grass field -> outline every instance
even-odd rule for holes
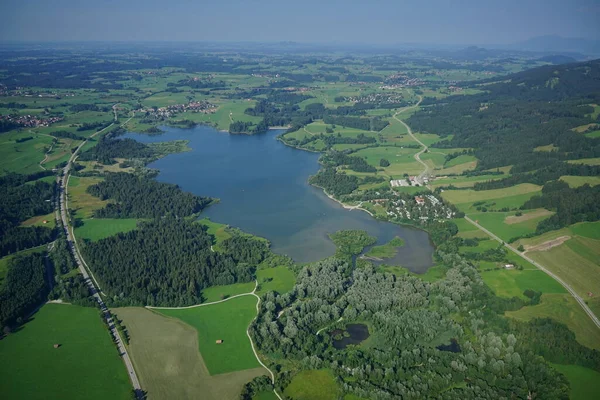
[[[123,232],[127,232],[135,229],[137,225],[137,219],[93,219],[86,219],[82,220],[83,225],[75,229],[75,234],[77,238],[86,239],[93,241],[96,241]]]
[[[596,398],[600,391],[600,372],[587,368],[576,365],[551,364],[553,368],[554,368],[564,375],[568,380],[571,386],[569,396],[570,400],[586,400]]]
[[[295,284],[296,278],[293,272],[288,268],[284,266],[279,266],[279,267],[260,269],[256,271],[257,279],[259,286],[257,293],[259,296],[270,291],[274,291],[282,294],[291,290]]]
[[[295,376],[285,390],[284,395],[294,400],[337,400],[341,394],[341,392],[336,383],[332,374],[329,370],[310,370],[301,372]]]
[[[567,183],[571,188],[582,186],[585,184],[589,184],[591,186],[595,186],[600,184],[600,177],[596,176],[561,176],[560,179]]]
[[[254,368],[259,366],[250,346],[250,342],[246,334],[247,328],[256,315],[256,297],[250,295],[232,299],[222,303],[207,306],[188,309],[180,309],[158,310],[161,314],[179,319],[197,330],[199,349],[203,359],[211,375],[214,375]],[[223,340],[223,344],[215,344],[215,340]]]
[[[197,221],[200,224],[207,227],[207,233],[213,236],[215,240],[213,248],[215,251],[219,251],[219,244],[223,241],[231,237],[231,236],[227,231],[227,225],[214,222],[207,218],[205,218]]]
[[[56,226],[55,213],[50,213],[50,214],[38,216],[35,216],[26,220],[21,223],[21,226],[27,227],[28,226],[44,226],[49,228],[53,228]],[[46,223],[43,222],[46,221]]]
[[[529,213],[525,213],[520,217],[515,217],[515,212],[484,212],[469,213],[469,217],[477,221],[481,225],[498,236],[506,242],[513,238],[527,234],[534,233],[539,222],[549,217],[553,213],[545,212],[539,212],[539,209]]]
[[[45,150],[50,148],[53,138],[49,136],[33,134],[27,132],[23,132],[11,131],[13,132],[3,133],[0,137],[0,171],[11,172],[15,172],[24,174],[42,171],[38,163],[44,159]],[[15,140],[32,135],[33,139],[18,143]]]
[[[0,367],[0,397],[7,399],[124,399],[131,399],[132,388],[126,370],[107,329],[102,322],[97,309],[68,305],[48,304],[43,306],[21,330],[0,341],[0,356],[4,361]],[[52,346],[56,343],[62,345],[57,350]]]
[[[524,298],[523,292],[528,289],[539,291],[543,293],[566,293],[566,290],[557,282],[541,270],[536,269],[518,270],[514,269],[508,270],[502,268],[489,271],[481,271],[481,275],[484,281],[494,292],[498,296],[510,298],[514,296]]]
[[[600,165],[600,158],[588,158],[586,159],[582,159],[572,160],[566,161],[569,163],[577,164],[594,165]]]
[[[94,177],[79,177],[71,176],[69,179],[68,189],[69,201],[69,208],[75,211],[76,218],[91,218],[94,210],[102,208],[110,201],[104,201],[86,192],[88,187],[102,181],[102,178]]]
[[[498,199],[524,195],[528,195],[527,199],[535,194],[539,193],[542,188],[538,185],[526,183],[500,189],[478,191],[472,190],[447,190],[443,192],[442,196],[448,201],[454,204],[467,204],[482,201],[489,201],[491,200],[498,201]],[[515,202],[515,207],[522,205]]]
[[[534,318],[551,318],[568,326],[575,334],[578,342],[592,349],[600,349],[600,331],[576,301],[570,294],[542,294],[540,305],[528,306],[516,311],[512,311],[506,312],[506,315],[519,320],[528,321]]]
[[[211,377],[198,350],[198,331],[175,318],[168,318],[143,308],[135,307],[113,309],[126,326],[131,338],[128,349],[133,361],[142,386],[148,393],[148,400],[175,399],[191,400],[201,398],[207,400],[238,400],[243,385],[254,377],[267,373],[262,367],[212,376]]]
[[[214,286],[207,288],[202,291],[202,295],[205,303],[218,301],[235,295],[252,292],[255,287],[255,282],[247,282],[245,283],[239,283],[228,285]]]

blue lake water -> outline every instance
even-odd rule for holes
[[[146,143],[186,139],[193,151],[170,155],[148,166],[159,170],[158,181],[178,184],[182,189],[200,195],[219,198],[221,203],[208,207],[202,214],[214,221],[227,224],[268,239],[276,253],[287,254],[297,262],[312,262],[333,255],[336,248],[327,235],[342,229],[361,229],[378,238],[378,244],[383,244],[398,235],[405,243],[394,258],[386,260],[386,264],[404,266],[415,272],[424,273],[432,264],[433,248],[426,232],[416,229],[378,221],[363,211],[345,209],[325,195],[322,190],[308,184],[308,178],[320,168],[318,162],[319,155],[288,147],[275,138],[282,131],[272,131],[259,135],[231,135],[206,126],[198,126],[191,129],[164,127],[165,134],[152,136],[130,133],[126,136]]]

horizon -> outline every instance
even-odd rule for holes
[[[501,4],[481,4],[474,0],[467,0],[458,7],[445,0],[432,0],[425,4],[410,4],[381,0],[365,4],[354,4],[350,7],[340,0],[322,1],[308,0],[300,4],[288,2],[284,5],[273,0],[246,2],[238,0],[225,0],[216,4],[181,0],[169,3],[167,11],[163,4],[155,0],[133,0],[124,4],[109,0],[99,4],[91,1],[58,0],[49,4],[38,0],[8,0],[0,4],[0,11],[5,17],[5,23],[0,28],[0,41],[5,42],[139,42],[170,42],[267,43],[293,42],[301,44],[375,45],[384,46],[407,44],[422,46],[440,45],[447,46],[498,46],[509,45],[544,36],[557,36],[567,39],[599,40],[600,28],[597,23],[600,12],[600,5],[592,0],[576,0],[568,4],[558,0],[510,0]]]

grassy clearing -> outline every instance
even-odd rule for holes
[[[83,225],[75,229],[75,234],[77,238],[86,239],[93,241],[96,241],[120,233],[124,233],[136,229],[137,223],[137,219],[111,219],[107,218],[101,219],[93,219],[86,219],[82,220]]]
[[[441,177],[436,180],[430,185],[435,188],[441,186],[447,186],[452,185],[456,187],[470,187],[474,186],[478,182],[483,182],[491,180],[495,180],[507,177],[507,175],[483,175],[479,176],[455,176]],[[424,160],[424,155],[420,157]]]
[[[204,302],[213,302],[223,300],[232,296],[241,294],[245,293],[249,293],[253,291],[255,287],[255,282],[248,282],[244,283],[239,283],[228,285],[214,286],[207,288],[202,291],[202,297],[204,298]]]
[[[26,220],[21,223],[21,226],[27,227],[30,226],[44,226],[49,228],[53,228],[56,226],[55,213],[51,213],[49,214],[39,216],[35,216]],[[43,222],[46,221],[46,223]]]
[[[586,400],[595,398],[600,392],[600,372],[587,368],[576,365],[551,364],[553,368],[554,368],[564,375],[568,380],[570,384],[570,389],[569,398],[572,400]]]
[[[213,236],[215,240],[213,249],[218,252],[220,243],[227,239],[231,237],[231,234],[227,230],[227,225],[214,222],[207,218],[203,218],[197,222],[206,227],[207,227],[207,233]]]
[[[583,186],[584,184],[588,184],[591,186],[595,186],[600,184],[600,177],[596,176],[561,176],[560,179],[567,183],[572,188]]]
[[[571,160],[567,161],[568,163],[577,164],[582,164],[595,166],[596,165],[600,165],[600,158],[586,158],[588,159],[583,159]]]
[[[254,368],[258,367],[259,365],[252,351],[249,340],[246,334],[247,327],[256,315],[256,297],[250,295],[235,298],[225,302],[208,306],[184,309],[158,310],[162,314],[179,319],[196,329],[198,333],[198,342],[200,351],[210,374],[214,375]],[[215,340],[223,340],[223,344],[216,344]]]
[[[333,375],[329,370],[311,370],[301,372],[295,376],[285,390],[284,395],[294,400],[337,400],[341,393]]]
[[[259,283],[259,288],[257,291],[258,296],[270,291],[274,291],[282,294],[291,290],[295,284],[296,278],[293,272],[288,268],[284,266],[279,266],[274,268],[260,269],[256,271],[257,279]]]
[[[380,258],[378,259],[390,258],[394,257],[397,252],[398,248],[404,245],[404,241],[398,237],[396,237],[389,242],[383,245],[377,246],[373,246],[365,255],[369,257]]]
[[[6,361],[0,367],[0,395],[6,399],[131,399],[131,387],[126,370],[107,329],[102,322],[97,309],[69,305],[47,304],[42,307],[22,329],[0,341],[0,357]],[[62,344],[58,349],[53,348],[54,343]]]
[[[104,207],[110,201],[104,201],[86,192],[87,188],[102,181],[104,178],[94,177],[80,177],[70,176],[68,184],[69,208],[73,210],[77,218],[89,218],[93,216],[93,211]]]
[[[569,294],[542,294],[540,305],[528,306],[516,311],[511,311],[504,313],[508,316],[519,320],[528,321],[534,318],[551,318],[566,325],[575,333],[577,341],[583,345],[593,349],[600,349],[600,331],[590,319],[573,297]]]
[[[475,160],[443,168],[437,171],[436,174],[440,175],[461,174],[466,171],[474,170],[477,165],[477,161]]]
[[[199,399],[199,393],[204,400],[238,400],[243,385],[254,377],[267,373],[263,368],[258,368],[212,376],[211,377],[198,350],[198,331],[175,318],[167,318],[143,308],[135,307],[113,309],[128,329],[131,339],[128,349],[142,386],[148,393],[149,400],[164,399]]]

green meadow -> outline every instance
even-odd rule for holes
[[[247,328],[256,315],[256,305],[258,300],[255,296],[249,295],[236,298],[217,304],[185,309],[167,309],[155,310],[161,314],[178,319],[195,328],[198,333],[199,350],[210,374],[214,375],[260,367],[252,351],[249,339],[246,334]],[[222,344],[217,344],[216,340],[223,340]]]
[[[103,323],[97,309],[70,305],[46,304],[21,329],[0,341],[0,357],[11,362],[3,362],[0,368],[0,397],[7,399],[99,399],[131,399],[131,385],[125,367],[111,338],[108,330]],[[56,350],[53,344],[61,344]]]
[[[336,382],[332,373],[328,370],[311,370],[298,373],[284,390],[284,395],[294,400],[337,400],[341,394],[341,392]]]
[[[87,219],[81,220],[82,225],[75,228],[75,237],[95,241],[120,233],[124,233],[136,229],[137,223],[137,219],[119,219],[105,218],[101,219],[97,218]]]

